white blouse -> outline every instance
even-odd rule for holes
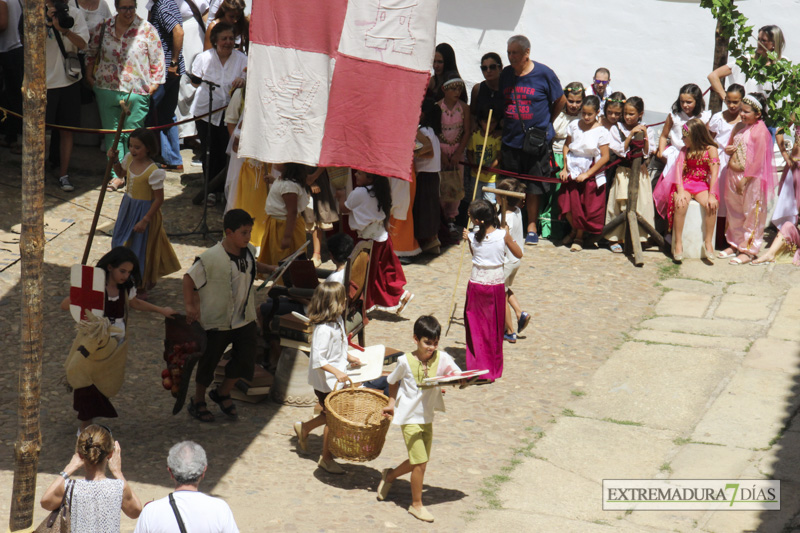
[[[610,132],[609,149],[620,157],[626,157],[630,149],[625,149],[624,146],[625,140],[630,133],[630,130],[621,121],[618,124],[611,128]],[[657,146],[657,141],[655,138],[655,132],[653,128],[647,128],[648,150],[644,155],[646,157],[651,155],[654,153]]]
[[[567,133],[570,141],[569,145],[569,151],[567,155],[566,167],[571,179],[576,179],[579,175],[588,171],[601,154],[600,146],[609,145],[610,139],[609,131],[604,127],[600,126],[584,131],[580,128],[581,121],[574,121],[567,126]],[[595,179],[605,176],[600,172]],[[598,180],[598,186],[602,184]]]
[[[396,369],[386,378],[389,384],[399,383],[394,414],[392,424],[399,425],[432,423],[434,419],[434,409],[438,406],[443,405],[441,394],[441,387],[429,387],[421,388],[417,386],[416,379],[407,360],[407,356],[403,355],[398,359]],[[451,356],[444,351],[438,350],[439,361],[436,376],[443,376],[462,372]]]
[[[415,157],[414,160],[417,173],[424,172],[439,172],[441,169],[441,159],[440,142],[438,138],[430,127],[422,127],[418,130],[430,140],[433,148],[433,157],[427,158],[421,158]]]
[[[148,178],[148,183],[153,190],[159,190],[164,188],[164,182],[166,178],[166,171],[158,168],[152,172]],[[120,164],[129,175],[131,181],[148,170],[150,166],[146,167],[144,171],[138,174],[133,172],[130,168],[132,161],[132,157],[129,151],[123,158]]]
[[[491,232],[486,234],[481,242],[477,242],[475,232],[468,235],[473,255],[473,264],[477,266],[486,268],[502,266],[504,262],[506,249],[505,240],[506,231],[498,228]]]
[[[686,113],[681,110],[679,113],[669,113],[672,120],[672,127],[669,133],[670,144],[679,150],[683,148],[685,145],[683,141],[683,125],[693,118],[699,118],[703,123],[708,123],[711,117],[710,111],[705,110],[697,117],[689,117]]]
[[[308,378],[308,383],[316,390],[322,392],[330,392],[336,389],[337,379],[333,374],[322,369],[323,366],[330,365],[339,370],[346,373],[347,363],[347,340],[343,320],[339,317],[336,322],[323,323],[315,326],[312,334]]]
[[[715,135],[715,139],[719,147],[724,149],[724,147],[728,144],[732,130],[738,122],[728,123],[725,119],[722,111],[713,115],[709,121],[708,126],[711,132]]]
[[[345,207],[351,211],[349,218],[349,225],[351,229],[355,230],[362,239],[370,239],[376,242],[385,242],[388,238],[388,233],[383,224],[386,217],[384,212],[378,208],[378,200],[369,194],[373,186],[360,186],[353,189],[345,202]]]
[[[223,66],[215,49],[211,48],[197,55],[192,63],[191,74],[220,85],[214,92],[212,105],[213,109],[218,109],[229,104],[233,81],[238,78],[245,78],[244,70],[247,66],[247,56],[238,50],[234,50]],[[194,116],[199,116],[209,112],[209,85],[202,82],[197,88],[190,110]],[[212,115],[214,125],[221,125],[224,115],[223,110]],[[201,120],[208,122],[210,117],[206,117]]]
[[[283,197],[284,194],[297,194],[297,210],[298,214],[305,210],[308,205],[309,198],[305,188],[298,184],[289,180],[277,179],[270,188],[265,206],[266,213],[271,217],[285,220],[287,216],[287,209]]]

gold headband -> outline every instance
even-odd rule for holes
[[[757,100],[753,94],[749,94],[744,97],[742,101],[747,104],[756,109],[760,112],[762,112],[762,106],[758,100]]]

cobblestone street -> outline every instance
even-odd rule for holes
[[[318,430],[308,439],[312,455],[297,455],[292,422],[312,417],[312,409],[282,406],[268,400],[258,404],[238,403],[240,421],[200,424],[185,412],[172,416],[173,398],[160,386],[164,330],[160,316],[132,311],[129,329],[131,343],[124,387],[114,401],[121,418],[108,422],[122,449],[123,471],[143,502],[166,496],[171,490],[165,455],[172,443],[193,438],[207,449],[209,460],[208,474],[200,489],[229,501],[241,531],[360,531],[405,528],[434,531],[499,530],[503,510],[537,492],[536,478],[542,473],[529,465],[536,447],[557,428],[563,440],[552,440],[548,450],[567,450],[573,440],[607,431],[591,423],[568,434],[560,422],[566,412],[578,413],[580,421],[611,416],[630,421],[630,414],[603,412],[607,391],[597,381],[614,354],[655,349],[653,343],[681,344],[680,339],[665,340],[661,337],[692,333],[690,325],[705,317],[709,303],[723,298],[729,283],[756,289],[738,289],[732,294],[755,295],[771,289],[765,309],[771,309],[797,278],[790,266],[733,268],[721,261],[712,267],[698,261],[688,262],[680,270],[657,251],[646,251],[644,268],[635,268],[624,255],[590,249],[578,254],[544,240],[538,247],[528,247],[514,287],[523,308],[534,315],[530,325],[515,345],[506,344],[504,377],[493,385],[446,390],[447,413],[437,413],[432,458],[426,474],[423,500],[437,521],[424,527],[406,512],[411,495],[407,478],[396,482],[386,502],[375,501],[381,469],[398,464],[407,455],[400,431],[392,426],[380,458],[365,464],[344,463],[347,475],[335,477],[316,468],[322,433]],[[75,223],[47,244],[45,256],[45,346],[41,421],[44,442],[40,460],[37,498],[71,457],[77,424],[63,381],[63,362],[74,335],[74,321],[57,306],[68,291],[68,268],[80,261],[98,192],[104,158],[94,148],[77,148],[74,193],[63,193],[48,179],[46,191],[46,217],[75,219]],[[405,268],[409,288],[417,296],[401,318],[376,312],[366,331],[367,343],[411,349],[413,320],[421,314],[434,314],[446,328],[450,298],[461,255],[453,246],[436,259],[428,256]],[[8,517],[13,471],[13,443],[16,437],[16,375],[19,366],[20,266],[18,262],[0,273],[0,331],[7,369],[0,377],[0,516]],[[168,173],[163,211],[166,230],[171,233],[193,230],[202,211],[189,200],[200,189],[200,173],[186,176]],[[214,242],[191,237],[171,239],[184,270],[163,280],[150,293],[150,301],[183,311],[180,278],[195,256]],[[19,222],[20,157],[1,150],[0,185],[6,208],[0,215],[0,229],[8,231]],[[539,531],[585,531],[595,514],[581,514],[567,500],[550,503],[562,513],[588,520],[575,527],[535,528],[539,510],[523,508],[520,521],[502,525],[519,528],[526,522]],[[463,362],[465,345],[463,324],[460,317],[439,346]],[[108,192],[100,227],[112,225],[122,194]],[[97,233],[89,263],[94,263],[110,247],[110,237]],[[467,252],[457,298],[462,313],[470,259]],[[707,295],[706,306],[678,299],[680,291]],[[677,436],[691,435],[690,415],[676,418]],[[662,525],[642,520],[626,523],[627,529],[658,530]],[[210,208],[209,227],[221,228],[221,208]],[[714,318],[723,318],[727,301],[746,307],[754,302],[733,302],[730,298],[721,302]],[[719,277],[706,289],[693,279],[711,275]],[[598,463],[625,458],[589,454]],[[681,522],[665,521],[662,528],[683,530]],[[683,316],[680,328],[666,323],[674,315]],[[136,522],[123,517],[123,531],[132,531]],[[47,514],[36,504],[35,524]],[[713,531],[735,531],[722,524]],[[665,429],[676,431],[668,417]],[[687,280],[662,280],[676,275]],[[663,378],[679,380],[678,373]]]

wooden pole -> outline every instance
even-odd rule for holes
[[[451,312],[446,331],[445,336],[448,334],[455,315],[456,307],[456,293],[462,269],[465,246],[463,238],[461,241],[461,248],[458,272],[451,299],[450,306]],[[474,186],[471,201],[474,201],[477,191],[479,181],[483,165],[483,163],[489,132],[487,127],[485,135]],[[487,124],[491,124],[493,110],[490,108],[487,123]],[[469,225],[469,219],[467,223]]]
[[[715,31],[715,40],[714,57],[712,70],[715,70],[720,67],[727,64],[728,56],[728,40],[722,33],[721,21],[718,19]],[[709,102],[709,108],[714,113],[721,111],[723,102],[715,92],[711,91]]]
[[[105,196],[111,173],[115,162],[109,158],[107,164],[91,226],[87,239],[87,241],[82,259],[81,264],[86,265],[92,244]],[[129,112],[127,105],[131,93],[129,92],[125,101],[120,101],[121,111],[116,132],[112,146],[117,147],[122,130],[124,126],[125,120]]]
[[[640,266],[644,263],[639,231],[639,225],[636,217],[639,191],[639,177],[641,166],[643,156],[641,154],[633,160],[628,185],[626,209],[627,225],[627,232],[626,247],[633,251],[634,265]],[[637,132],[631,140],[639,142],[644,140],[644,132]]]
[[[22,223],[20,242],[22,298],[21,303],[21,362],[18,381],[18,428],[14,451],[15,463],[9,523],[11,532],[32,527],[38,461],[41,448],[41,437],[39,420],[43,346],[43,313],[42,309],[44,237],[43,209],[44,191],[45,111],[47,94],[45,60],[45,2],[27,1],[23,3],[24,31],[23,132],[22,181],[21,201]]]

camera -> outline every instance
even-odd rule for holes
[[[69,29],[73,27],[75,22],[73,17],[69,16],[69,8],[66,2],[59,1],[55,1],[53,4],[55,11],[54,16],[58,21],[59,25],[64,29]]]

